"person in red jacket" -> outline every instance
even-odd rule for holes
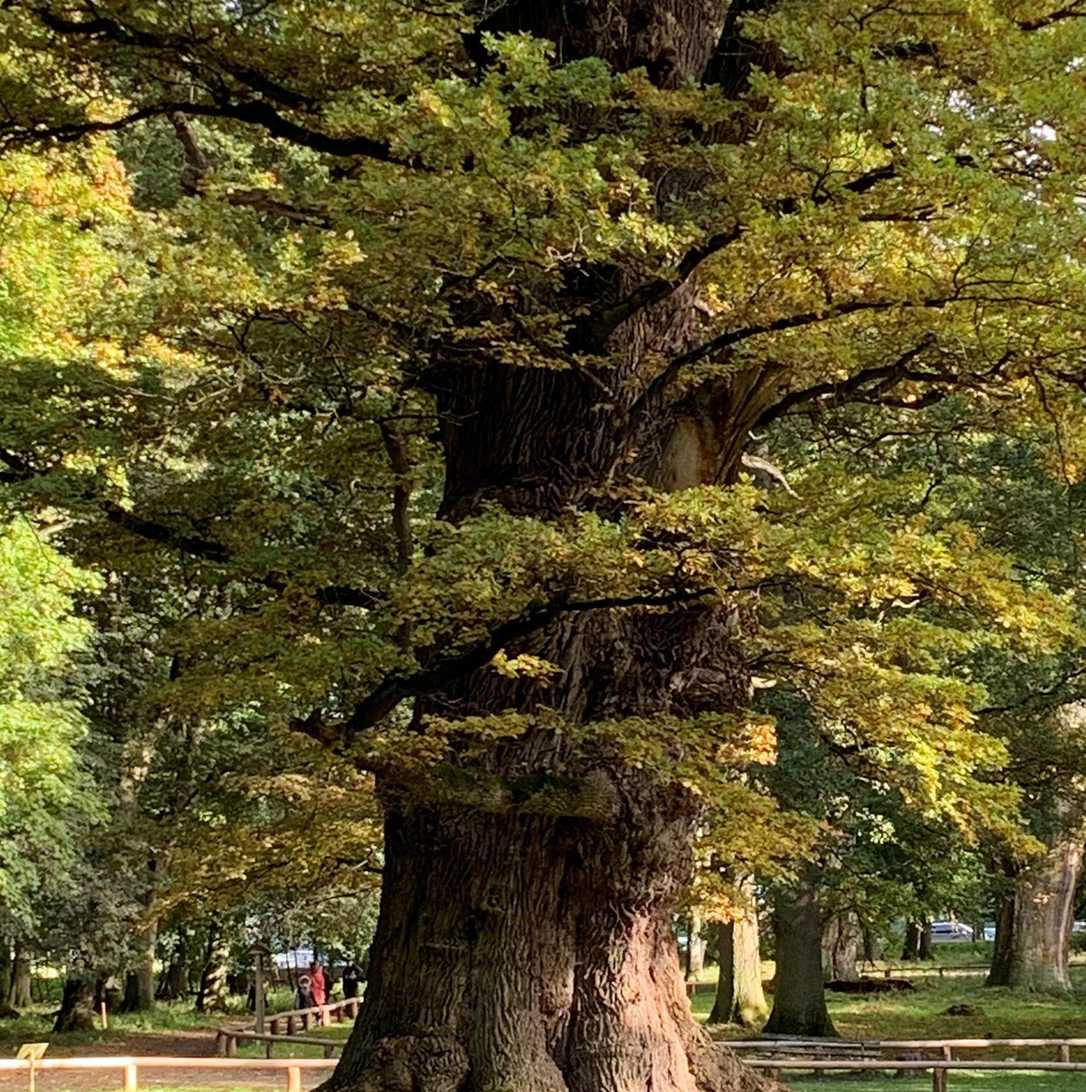
[[[325,1004],[327,999],[327,982],[324,970],[315,959],[310,965],[310,988],[314,1006],[320,1006]]]

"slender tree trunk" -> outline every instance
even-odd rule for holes
[[[911,920],[906,922],[904,939],[901,957],[902,961],[914,961],[920,959],[920,941],[922,928],[919,922]]]
[[[704,968],[707,943],[703,935],[703,929],[704,923],[699,913],[692,911],[687,918],[687,945],[684,957],[684,969],[686,982],[697,982]]]
[[[1015,918],[1015,899],[1013,889],[1000,895],[996,904],[995,925],[995,935],[991,965],[985,984],[987,986],[996,987],[1009,985],[1013,945],[1013,937]]]
[[[1076,830],[1056,837],[1045,856],[1016,874],[1013,889],[1001,901],[998,912],[995,948],[992,965],[986,984],[1033,992],[1065,994],[1072,990],[1068,966],[1075,894],[1082,873],[1083,855],[1080,833]]]
[[[744,912],[731,922],[716,927],[716,947],[720,970],[714,1005],[708,1023],[729,1023],[751,1028],[760,1026],[766,1019],[769,1009],[763,990],[757,910],[754,900],[753,881],[748,879],[740,885],[749,896]]]
[[[202,972],[195,1007],[198,1012],[224,1011],[227,1006],[227,993],[228,953],[225,932],[219,924],[213,921],[209,926],[207,949],[205,962]]]
[[[929,961],[934,960],[934,955],[932,939],[931,925],[931,921],[925,921],[920,924],[918,954],[918,959],[922,961]]]
[[[824,927],[822,942],[823,952],[823,971],[826,981],[858,981],[860,976],[858,966],[861,936],[858,920],[852,912],[846,911],[835,915],[827,920]]]
[[[26,949],[17,945],[15,949],[12,967],[11,982],[8,997],[10,1005],[17,1009],[28,1008],[32,1003],[32,970],[30,956]]]
[[[773,1005],[765,1033],[803,1037],[837,1036],[826,1006],[822,964],[822,925],[817,896],[817,887],[812,877],[807,877],[795,891],[778,896],[774,918],[776,945],[776,973]]]
[[[173,950],[169,964],[160,979],[156,996],[159,1000],[177,1000],[188,996],[189,991],[188,968],[188,936],[184,926],[178,926]]]
[[[53,1029],[54,1033],[93,1030],[95,1018],[94,1000],[95,996],[95,980],[88,972],[72,971],[66,981],[60,1007]]]
[[[862,928],[863,962],[869,966],[874,964],[877,958],[877,952],[875,934],[871,928],[867,923],[863,923]]]

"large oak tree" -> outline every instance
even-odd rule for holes
[[[1001,753],[970,726],[970,685],[940,673],[924,650],[989,619],[993,641],[1062,627],[1057,603],[1038,612],[1008,563],[958,527],[935,527],[826,463],[779,490],[754,488],[743,468],[772,475],[751,436],[798,410],[859,400],[922,413],[945,398],[1035,400],[1047,384],[1077,380],[1082,339],[1081,180],[1086,32],[1077,5],[957,0],[932,12],[883,4],[702,0],[467,3],[335,0],[183,3],[12,0],[0,14],[0,136],[10,145],[116,146],[132,171],[136,210],[118,249],[114,289],[69,353],[10,362],[3,375],[0,458],[12,505],[67,510],[69,545],[83,563],[134,571],[174,567],[221,597],[216,614],[177,625],[173,639],[192,667],[174,689],[179,714],[246,700],[373,770],[385,814],[385,882],[365,1008],[332,1084],[368,1091],[715,1092],[760,1084],[692,1023],[675,959],[670,919],[708,798],[731,819],[737,840],[774,829],[774,809],[745,776],[774,752],[769,724],[747,712],[759,673],[787,669],[840,738],[892,766],[931,812],[985,810],[970,778]]]

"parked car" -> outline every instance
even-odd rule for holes
[[[933,942],[972,942],[975,933],[971,927],[961,922],[940,921],[931,923],[931,937]]]
[[[1073,922],[1071,933],[1082,933],[1086,932],[1086,921],[1082,920],[1077,920]]]

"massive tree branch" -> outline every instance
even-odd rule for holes
[[[562,599],[530,608],[523,613],[498,625],[479,643],[436,658],[432,663],[411,673],[389,675],[358,703],[348,719],[337,724],[325,722],[319,711],[293,722],[293,727],[325,743],[329,743],[353,736],[375,725],[387,716],[404,700],[438,692],[445,686],[486,665],[508,644],[537,632],[564,614],[600,610],[642,607],[670,607],[703,599],[715,593],[711,588],[701,588],[673,592],[582,600]]]

